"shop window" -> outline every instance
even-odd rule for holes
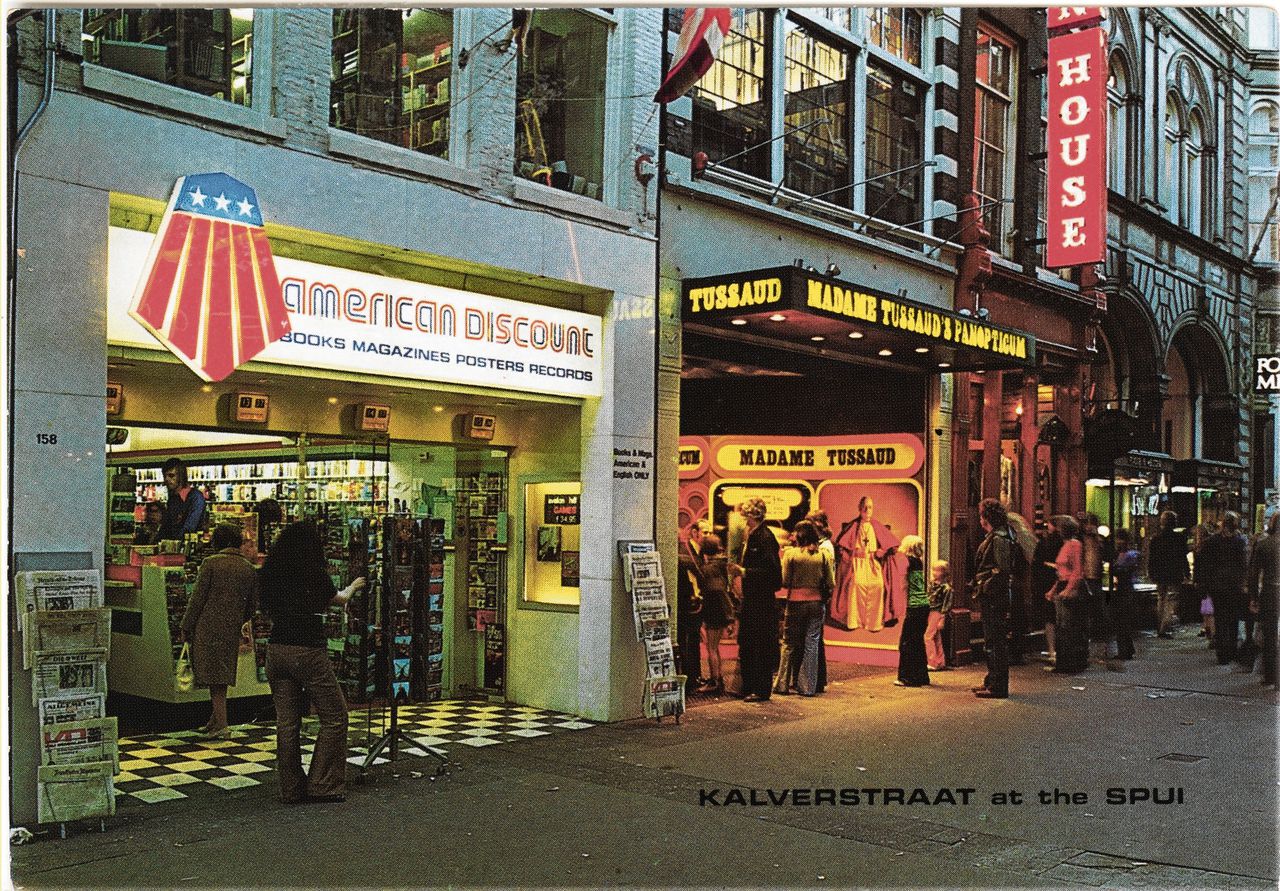
[[[808,195],[822,195],[834,203],[850,205],[849,108],[849,57],[846,52],[815,37],[801,25],[787,20],[785,48],[785,173],[787,186]]]
[[[442,158],[449,157],[451,99],[453,18],[451,9],[345,9],[333,11],[333,20],[330,123],[333,127]]]
[[[914,66],[920,67],[924,16],[921,10],[907,7],[876,7],[868,10],[868,35],[871,43]]]
[[[252,105],[252,58],[254,11],[250,9],[84,9],[82,35],[84,61],[244,106]]]
[[[980,25],[977,38],[975,114],[975,190],[980,204],[991,204],[983,210],[986,227],[991,233],[993,247],[1004,247],[1008,236],[1009,219],[1004,202],[1012,193],[1012,163],[1014,144],[1012,128],[1013,90],[1016,55],[1014,44],[985,25]]]
[[[693,103],[692,150],[706,152],[712,162],[724,161],[722,165],[762,179],[770,178],[770,111],[766,79],[769,13],[760,9],[736,9],[731,9],[731,28],[712,66],[690,93]]]
[[[524,545],[524,601],[530,603],[567,605],[577,606],[580,602],[581,483],[577,481],[527,483],[524,488],[525,500]]]
[[[539,9],[529,13],[532,18],[523,53],[517,57],[517,82],[515,143],[516,171],[519,176],[594,199],[601,199],[603,182],[607,53],[610,25],[592,14],[567,9]]]
[[[866,155],[866,212],[870,216],[901,225],[919,222],[924,216],[922,189],[923,169],[917,166],[923,161],[924,89],[917,82],[878,63],[869,62],[867,70]]]

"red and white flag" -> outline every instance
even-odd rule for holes
[[[219,381],[290,331],[289,320],[255,190],[224,173],[185,175],[175,187],[130,308],[130,315],[205,381]]]
[[[692,7],[686,9],[674,56],[665,79],[655,96],[653,101],[665,104],[683,95],[706,73],[713,63],[730,28],[731,14],[729,8],[704,8]]]

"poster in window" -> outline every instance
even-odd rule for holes
[[[564,550],[561,555],[561,587],[579,588],[580,552],[576,550]]]
[[[537,561],[542,562],[555,562],[561,560],[561,527],[553,525],[543,525],[538,528],[537,547]]]
[[[485,649],[484,654],[484,687],[490,689],[502,689],[504,685],[505,665],[505,626],[490,622],[484,626]]]

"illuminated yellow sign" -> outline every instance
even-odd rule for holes
[[[923,446],[918,438],[900,433],[880,436],[859,436],[811,438],[762,437],[748,439],[726,438],[713,443],[714,466],[723,476],[784,475],[807,479],[842,478],[852,476],[912,476],[923,464]]]
[[[783,296],[782,278],[778,277],[748,278],[738,281],[733,280],[688,290],[688,308],[693,314],[714,310],[752,308],[777,303]]]

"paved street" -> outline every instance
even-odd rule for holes
[[[1173,641],[1146,640],[1125,673],[1092,669],[1076,677],[1044,673],[1039,662],[1013,668],[1012,699],[978,702],[967,691],[982,678],[976,665],[935,675],[932,689],[897,689],[890,671],[841,669],[829,694],[816,700],[780,696],[761,706],[728,699],[694,707],[681,724],[637,721],[482,747],[454,746],[452,772],[434,782],[417,757],[375,768],[367,784],[351,786],[347,803],[282,807],[269,784],[160,803],[123,805],[105,834],[81,829],[64,841],[46,837],[14,850],[13,877],[18,887],[608,886],[1261,888],[1276,886],[1276,693],[1260,688],[1257,676],[1221,672],[1201,639],[1188,634]],[[915,798],[969,800],[967,804],[882,804],[860,791],[858,805],[800,804],[826,790],[902,789],[904,802]],[[1134,787],[1182,797],[1179,804],[1107,804],[1106,789]],[[1087,794],[1088,803],[1040,804],[1039,791]],[[993,793],[1022,792],[1024,804],[992,804]]]

